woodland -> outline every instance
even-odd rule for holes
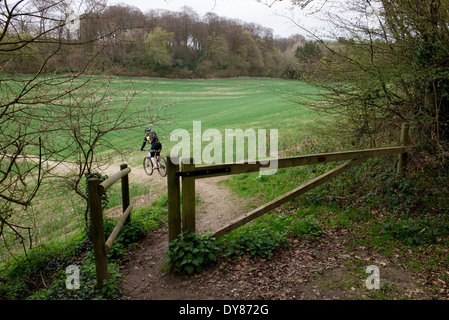
[[[71,45],[64,50],[71,50],[67,58],[54,63],[51,71],[60,73],[81,70],[95,56],[95,69],[97,73],[127,76],[141,76],[187,78],[230,77],[242,76],[259,77],[281,77],[286,73],[285,66],[294,54],[298,46],[306,42],[305,37],[299,34],[286,38],[281,38],[273,34],[273,30],[260,25],[227,18],[223,18],[212,12],[201,17],[189,7],[184,7],[178,12],[154,10],[144,13],[136,7],[125,5],[106,6],[100,11],[79,17],[77,29],[66,29],[61,36]],[[28,50],[36,50],[33,55],[22,52],[14,57],[9,66],[19,73],[34,73],[39,69],[46,57],[45,50],[37,43],[33,43]],[[33,32],[34,25],[24,24],[17,37],[23,37]],[[9,41],[21,41],[8,33]],[[103,41],[96,41],[101,37]]]

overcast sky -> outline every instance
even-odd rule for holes
[[[295,16],[294,20],[299,21],[308,28],[314,24],[304,16],[304,12],[298,9],[290,10],[291,6],[291,2],[287,0],[282,1],[266,0],[259,2],[255,0],[108,0],[108,5],[123,3],[137,7],[144,13],[151,9],[165,9],[171,11],[180,11],[183,6],[190,7],[201,16],[208,12],[212,12],[218,15],[218,16],[241,20],[245,22],[252,22],[272,29],[274,34],[283,37],[288,37],[293,34],[306,34],[289,19],[283,16]],[[272,3],[271,7],[265,4],[267,2]]]

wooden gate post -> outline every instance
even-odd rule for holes
[[[130,205],[129,190],[129,182],[128,173],[121,178],[122,199],[122,207],[123,213],[127,210],[129,205]],[[128,166],[127,164],[123,164],[121,165],[120,166],[120,170],[125,170]],[[131,222],[131,215],[128,215],[126,222],[127,223]]]
[[[97,178],[90,178],[88,181],[88,199],[90,211],[92,238],[94,250],[96,268],[97,288],[101,290],[103,280],[108,279],[108,271],[107,260],[105,250],[105,238],[102,205],[99,190],[100,180]]]
[[[181,232],[181,222],[180,199],[180,179],[176,174],[178,170],[179,166],[179,159],[180,158],[168,155],[167,157],[167,181],[168,203],[168,224],[169,242],[175,239]]]
[[[405,172],[407,169],[408,157],[408,153],[402,153],[398,155],[398,160],[397,171],[398,175],[402,176]],[[409,124],[407,123],[403,123],[401,132],[400,143],[403,147],[408,145],[410,141],[409,134]]]
[[[189,177],[187,173],[195,171],[195,166],[193,158],[186,158],[182,160],[181,171],[183,172],[182,183],[182,211],[183,231],[190,230],[190,232],[195,232],[196,228],[195,223],[195,177],[193,176]]]

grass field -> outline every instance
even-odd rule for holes
[[[226,129],[279,129],[279,151],[308,135],[312,134],[310,130],[319,118],[317,114],[303,106],[286,101],[282,95],[285,90],[294,89],[310,94],[314,89],[301,82],[287,80],[247,78],[208,80],[179,80],[136,78],[113,78],[109,85],[110,91],[113,95],[113,103],[119,111],[128,94],[138,93],[129,107],[140,117],[151,119],[150,114],[143,112],[148,104],[154,105],[152,110],[166,120],[151,125],[160,137],[164,147],[163,155],[168,154],[172,146],[178,142],[170,141],[170,132],[176,129],[184,129],[192,133],[193,121],[201,121],[202,132],[207,129],[218,129],[221,133]],[[41,188],[37,198],[37,204],[18,216],[18,221],[24,224],[33,226],[33,246],[52,240],[65,240],[83,224],[84,203],[80,197],[69,190],[69,188],[49,183]],[[127,160],[131,167],[141,165],[142,154],[139,150],[144,136],[144,127],[138,130],[129,130],[118,135],[109,134],[106,139],[117,148],[126,150]],[[22,246],[11,236],[5,234],[9,248],[5,249],[3,241],[0,245],[0,257],[8,257],[7,251]],[[138,185],[132,185],[132,195],[136,196],[142,194],[145,189]],[[113,191],[111,205],[116,202]]]
[[[153,102],[156,106],[168,106],[158,112],[170,122],[156,123],[153,127],[161,138],[165,150],[164,155],[176,143],[169,140],[169,133],[176,129],[184,129],[192,133],[193,121],[201,121],[202,132],[207,129],[218,129],[221,133],[226,129],[279,129],[279,149],[289,144],[292,135],[297,136],[307,135],[310,128],[315,125],[318,118],[317,114],[303,106],[286,101],[282,95],[283,90],[296,89],[310,94],[314,89],[301,82],[275,79],[254,79],[184,80],[131,79],[117,78],[112,81],[112,86],[125,93],[129,90],[134,90],[139,94],[133,103],[139,108]],[[122,148],[134,147],[134,151],[140,146],[143,136],[143,127],[141,131],[128,132],[125,140],[122,135],[114,137],[114,144]]]

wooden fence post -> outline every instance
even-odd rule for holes
[[[192,158],[187,158],[182,160],[181,171],[183,172],[182,183],[182,211],[183,231],[190,230],[190,232],[195,232],[196,228],[195,223],[195,176],[189,177],[187,173],[192,172],[195,170],[195,165]]]
[[[167,181],[168,203],[168,214],[169,242],[175,239],[181,232],[181,222],[180,199],[180,182],[179,177],[175,174],[178,170],[179,166],[179,158],[168,155],[167,158]]]
[[[121,178],[122,199],[122,203],[123,213],[125,212],[130,204],[129,191],[129,180],[128,173]],[[125,170],[128,166],[127,164],[123,164],[121,165],[120,166],[120,170]],[[127,223],[131,222],[131,215],[128,215],[126,222]]]
[[[99,192],[99,186],[100,182],[98,178],[90,178],[88,181],[88,198],[90,211],[92,236],[95,258],[97,284],[97,288],[101,290],[103,280],[108,279],[108,271],[107,260],[105,250],[105,238],[103,217],[102,204]]]
[[[397,173],[401,176],[405,173],[407,169],[408,157],[408,153],[402,153],[398,155],[398,158]],[[403,147],[404,146],[408,145],[410,141],[409,136],[409,124],[407,123],[403,123],[402,126],[401,132],[400,143]]]

